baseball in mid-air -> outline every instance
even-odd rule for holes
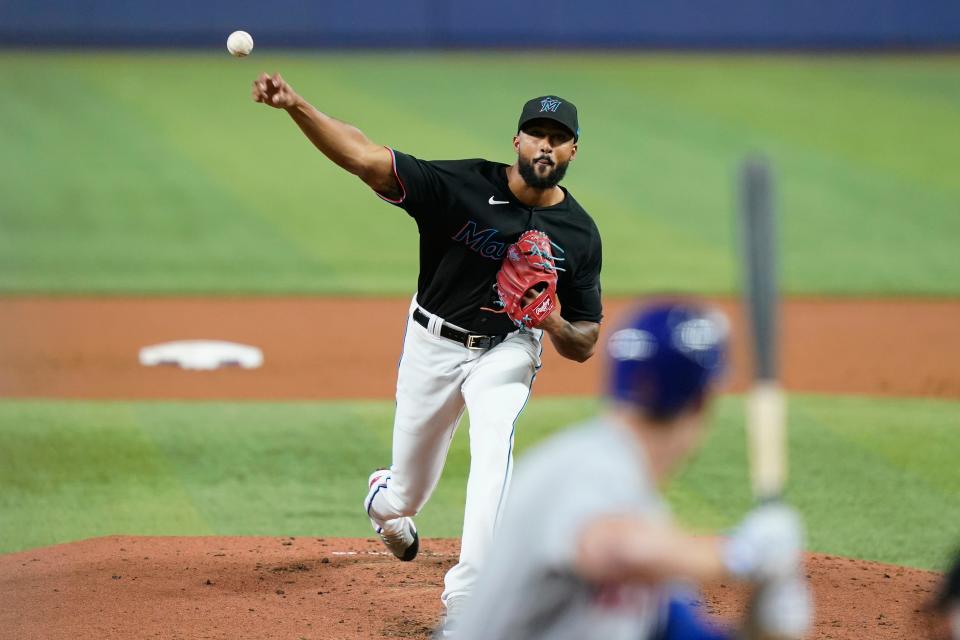
[[[248,55],[252,52],[254,45],[252,36],[248,33],[242,30],[238,30],[231,33],[228,38],[227,43],[227,48],[231,55],[238,57],[244,57]]]

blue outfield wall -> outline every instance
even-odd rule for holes
[[[816,48],[951,47],[960,45],[960,0],[483,0],[359,0],[355,1],[293,0],[254,1],[250,0],[0,0],[0,46],[78,46],[221,47],[228,32],[239,28],[251,31],[258,43],[275,47],[327,46],[500,47],[541,47]]]

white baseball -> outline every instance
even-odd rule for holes
[[[229,36],[227,42],[227,49],[234,57],[244,57],[248,55],[252,52],[254,45],[253,39],[251,35],[244,31],[234,31]]]

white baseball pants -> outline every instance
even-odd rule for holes
[[[398,518],[415,515],[429,499],[439,479],[452,439],[465,408],[470,414],[470,465],[459,563],[446,574],[442,600],[470,594],[491,543],[502,503],[506,498],[513,465],[514,424],[529,397],[532,383],[540,364],[542,330],[512,333],[504,342],[489,350],[470,349],[439,335],[441,319],[431,316],[430,329],[422,327],[409,316],[398,373],[391,473],[386,490],[376,494],[369,510],[370,517],[387,532],[402,525]],[[414,299],[410,313],[417,307]]]

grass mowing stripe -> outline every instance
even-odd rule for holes
[[[385,403],[333,403],[322,405],[309,403],[259,404],[254,405],[204,403],[188,406],[163,403],[137,407],[137,414],[160,451],[166,455],[181,476],[189,480],[190,495],[206,518],[217,523],[216,532],[222,535],[268,535],[283,531],[292,535],[365,535],[362,519],[357,519],[363,484],[370,467],[385,463],[383,452],[389,450],[391,407]]]
[[[389,461],[392,402],[270,403],[121,403],[2,401],[0,407],[0,552],[111,533],[147,534],[294,535],[368,536],[369,529],[360,507],[368,471]],[[790,397],[790,479],[787,496],[806,516],[813,550],[935,569],[954,546],[960,525],[959,481],[952,453],[960,447],[960,402],[820,396]],[[750,506],[741,397],[725,397],[718,403],[706,446],[667,490],[680,520],[699,530],[716,530],[733,525]],[[437,492],[417,519],[425,537],[459,535],[468,459],[466,423],[455,440]],[[576,398],[537,398],[536,394],[516,427],[520,465],[524,450],[566,424],[589,417],[598,408],[595,400]]]
[[[563,54],[554,68],[532,54],[382,54],[258,55],[241,63],[224,55],[127,53],[0,53],[0,69],[21,92],[0,105],[0,117],[16,129],[0,149],[0,184],[8,204],[0,218],[0,292],[409,293],[416,278],[416,230],[406,215],[379,202],[355,179],[322,160],[284,115],[248,101],[248,86],[259,69],[282,69],[304,95],[383,142],[428,158],[479,155],[510,162],[509,140],[517,108],[532,93],[557,91],[580,106],[583,124],[582,152],[568,178],[571,189],[595,216],[606,238],[604,288],[614,294],[656,289],[727,293],[733,286],[733,166],[746,150],[764,149],[776,160],[781,180],[785,285],[791,292],[852,294],[889,293],[957,295],[960,269],[951,240],[960,232],[954,204],[959,191],[948,160],[957,146],[958,72],[953,58],[680,56],[616,54]]]
[[[929,127],[947,128],[958,116],[957,103],[944,98],[959,87],[957,71],[935,59],[882,58],[810,58],[796,57],[783,59],[713,58],[692,64],[680,62],[676,73],[683,81],[669,82],[656,75],[646,83],[657,88],[654,99],[684,111],[700,113],[725,129],[806,150],[829,149],[841,160],[879,174],[881,183],[892,179],[918,182],[923,189],[937,188],[956,193],[958,188],[945,162],[953,153],[949,138],[929,139]],[[916,93],[913,78],[922,75],[940,91]],[[730,91],[729,73],[737,74],[736,91]],[[926,116],[920,120],[911,115],[922,111]]]
[[[668,256],[664,271],[681,281],[696,281],[691,266],[699,269],[703,261],[724,264],[723,279],[716,279],[717,270],[701,278],[704,287],[732,286],[730,255],[734,194],[731,169],[741,156],[757,148],[767,151],[776,161],[783,223],[785,284],[790,290],[852,293],[869,287],[864,276],[885,289],[897,281],[910,282],[909,289],[927,288],[947,292],[953,287],[942,277],[923,283],[926,274],[952,270],[950,240],[960,232],[960,220],[954,214],[957,192],[943,184],[934,189],[909,175],[886,170],[836,152],[829,140],[818,140],[810,135],[842,136],[847,127],[858,127],[843,100],[823,100],[838,93],[821,76],[830,79],[832,67],[804,61],[796,74],[824,85],[822,92],[811,89],[800,99],[789,91],[773,92],[768,82],[776,72],[774,65],[741,64],[736,91],[723,90],[715,84],[728,81],[709,62],[680,69],[690,77],[686,83],[639,82],[625,85],[621,91],[633,91],[638,116],[635,128],[615,132],[629,149],[650,149],[646,156],[657,160],[640,165],[613,164],[610,173],[623,172],[621,183],[604,188],[605,193],[631,193],[645,204],[634,216],[657,217],[677,227],[677,235],[689,236],[686,241],[667,241],[666,246],[681,248],[676,260]],[[918,142],[892,153],[901,159],[905,154],[922,166],[921,175],[943,169],[930,164]],[[897,118],[885,111],[880,96],[871,96],[879,105],[871,110],[886,119],[887,128],[871,137],[887,139]],[[707,250],[702,258],[683,250],[692,247],[690,238],[712,240],[716,257]],[[856,271],[838,270],[835,261],[810,258],[813,246],[847,264],[858,264]],[[788,99],[804,110],[801,120],[790,118],[779,99]],[[606,121],[613,120],[616,103],[592,107]],[[644,242],[640,228],[616,237],[635,244]],[[611,71],[598,75],[613,87],[623,82],[621,77]],[[634,261],[662,258],[657,251],[640,250]],[[605,184],[603,176],[590,176],[587,187]],[[933,239],[927,234],[933,227],[945,232]],[[924,211],[922,216],[903,215],[905,211]],[[643,273],[659,271],[653,261]],[[690,146],[686,157],[675,152]],[[627,269],[627,265],[618,264],[613,270]],[[658,229],[651,237],[660,240]]]
[[[806,415],[838,438],[880,459],[883,464],[928,484],[931,491],[939,491],[952,496],[960,496],[960,471],[956,466],[956,445],[960,440],[958,416],[955,403],[930,401],[911,407],[909,412],[901,410],[895,404],[893,410],[882,412],[870,411],[877,401],[866,397],[850,397],[840,406],[817,397],[810,397],[802,405]],[[916,422],[924,426],[921,432],[916,432]]]
[[[292,246],[250,214],[250,209],[214,184],[155,129],[149,119],[126,108],[107,91],[97,91],[97,75],[105,70],[80,63],[55,68],[49,77],[40,69],[21,87],[19,105],[34,113],[27,153],[15,159],[6,155],[16,149],[0,150],[5,171],[0,179],[8,195],[0,222],[12,241],[2,260],[13,268],[0,270],[7,288],[28,292],[45,278],[55,278],[62,286],[81,288],[94,277],[122,290],[178,290],[206,280],[228,281],[231,276],[242,278],[243,267],[253,275],[264,270],[294,272],[300,263]],[[50,90],[53,86],[70,97],[69,118],[63,117],[63,97]],[[30,265],[27,271],[15,269],[21,262]],[[47,126],[37,126],[36,121],[49,119]],[[56,105],[56,115],[48,113],[50,105]]]
[[[65,406],[4,406],[0,429],[0,546],[7,550],[66,541],[76,538],[144,530],[160,534],[189,530],[199,534],[211,533],[208,524],[199,514],[184,490],[183,478],[171,470],[163,456],[150,442],[138,425],[131,407],[121,405],[76,403]]]
[[[805,437],[790,439],[795,464],[792,485],[799,490],[790,493],[807,516],[812,548],[830,548],[834,553],[881,559],[895,553],[902,564],[935,568],[956,543],[956,532],[960,530],[960,506],[956,498],[958,481],[954,454],[960,444],[960,413],[956,403],[875,401],[856,397],[837,404],[823,398],[811,398],[797,406],[795,422]]]
[[[291,244],[317,269],[324,265],[336,281],[336,268],[358,246],[330,241],[331,224],[338,233],[367,226],[370,242],[386,244],[396,234],[405,232],[412,246],[416,234],[406,215],[383,204],[371,218],[358,224],[352,213],[360,203],[377,205],[380,201],[360,181],[323,159],[303,137],[285,113],[252,103],[248,91],[256,71],[229,59],[211,58],[204,60],[205,74],[184,74],[176,64],[159,65],[147,79],[126,59],[116,60],[116,72],[125,82],[109,81],[102,73],[98,78],[103,90],[155,125],[157,132],[219,187],[236,198]],[[324,75],[324,94],[337,96],[359,119],[370,102],[351,98],[349,84],[339,83],[328,73]],[[179,84],[182,92],[194,99],[173,104],[155,101],[149,83]],[[196,127],[197,113],[217,113],[200,128]],[[381,265],[386,272],[392,271],[390,263]],[[216,86],[209,85],[213,73],[217,79]],[[415,258],[403,266],[408,272]]]

